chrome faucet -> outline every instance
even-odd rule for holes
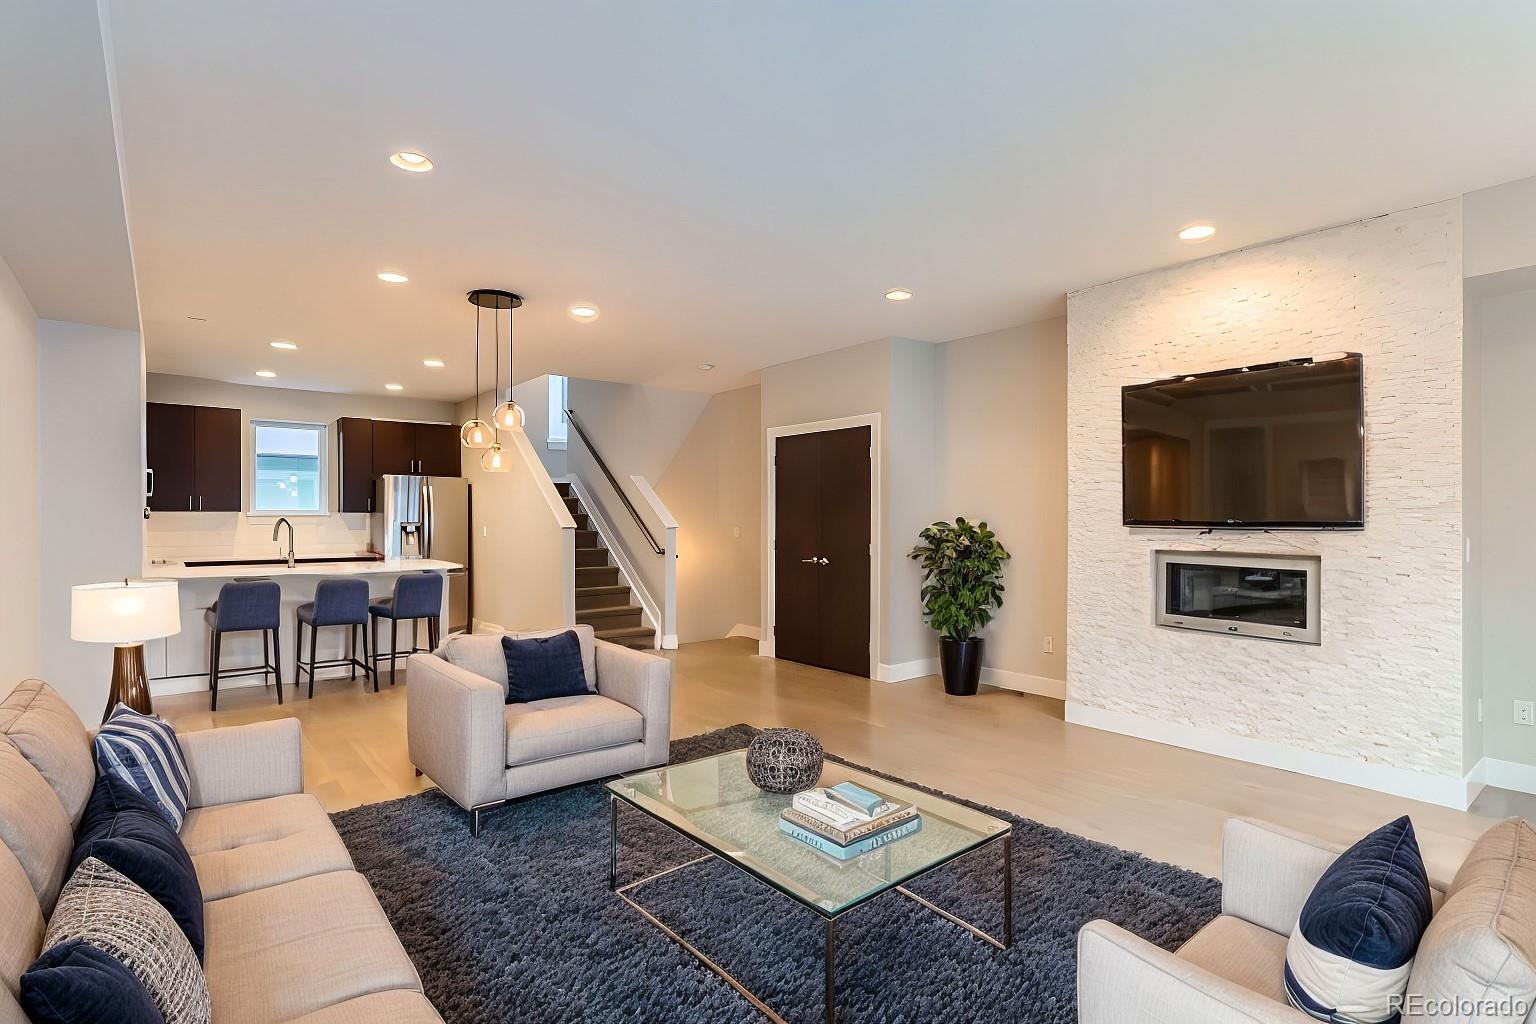
[[[280,529],[285,526],[288,528],[288,542],[286,554],[287,566],[290,570],[295,567],[294,530],[292,525],[287,518],[283,516],[274,525],[272,540],[277,542]]]

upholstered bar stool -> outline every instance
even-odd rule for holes
[[[378,639],[380,619],[391,619],[389,660],[391,686],[395,684],[399,621],[410,620],[412,628],[412,645],[407,654],[422,650],[417,644],[419,621],[425,619],[428,626],[429,650],[435,649],[439,633],[443,591],[443,576],[438,572],[428,570],[400,575],[396,580],[392,596],[372,602],[369,609],[372,618],[374,679],[376,691],[378,686],[378,664],[385,656]]]
[[[349,678],[356,680],[356,670],[361,666],[365,675],[365,690],[368,676],[374,671],[369,664],[367,627],[369,616],[369,595],[366,581],[356,578],[326,578],[317,583],[314,600],[300,606],[296,612],[295,690],[301,686],[303,672],[309,675],[309,699],[314,697],[315,669],[345,666],[350,670]],[[316,661],[317,636],[320,629],[332,626],[349,626],[347,657],[321,662]],[[303,628],[306,624],[310,629],[308,665],[303,662]],[[359,631],[363,640],[363,660],[358,660],[357,653]]]
[[[210,710],[217,710],[218,688],[220,677],[235,677],[255,674],[272,675],[276,682],[278,704],[283,703],[279,631],[280,622],[281,590],[278,583],[269,579],[236,579],[223,585],[215,603],[204,615],[210,630],[209,684],[211,693]],[[263,665],[229,670],[222,669],[220,664],[222,636],[227,633],[260,631],[263,635]]]

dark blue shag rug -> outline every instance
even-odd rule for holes
[[[369,880],[423,980],[427,996],[450,1024],[578,1024],[756,1024],[764,1018],[743,998],[608,890],[609,802],[601,783],[590,783],[524,799],[485,816],[481,837],[470,837],[465,814],[436,791],[332,815],[359,869]],[[1213,879],[991,808],[981,808],[1014,823],[1014,946],[1000,952],[897,893],[888,894],[846,915],[839,923],[838,983],[842,1022],[956,1022],[1068,1024],[1075,1021],[1075,938],[1082,923],[1107,918],[1165,948],[1175,948],[1220,911],[1220,884]],[[790,1022],[822,1021],[822,919],[727,865],[711,860],[651,883],[630,894],[723,965]],[[913,890],[997,935],[1001,931],[1000,849],[980,850],[924,878]],[[630,809],[621,821],[621,883],[691,859],[703,851]],[[757,730],[744,725],[675,741],[671,757],[680,762],[746,746]]]

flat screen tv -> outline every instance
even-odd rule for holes
[[[1164,379],[1122,389],[1123,521],[1126,526],[1213,529],[1347,529],[1363,527],[1363,409],[1362,360],[1357,353],[1330,358],[1307,358]]]

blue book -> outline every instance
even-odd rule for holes
[[[839,860],[848,860],[869,852],[917,832],[921,829],[921,817],[916,817],[898,827],[864,839],[845,847],[836,844],[783,818],[778,819],[781,832],[827,855]]]
[[[843,782],[826,790],[829,795],[866,815],[872,815],[886,802],[885,798],[851,782]]]

